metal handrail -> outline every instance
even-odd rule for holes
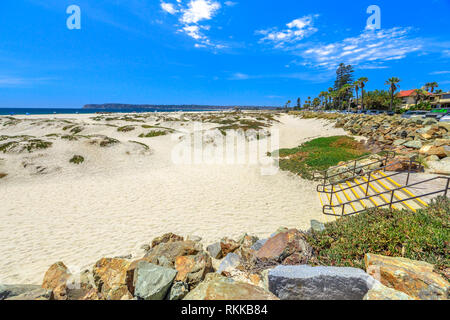
[[[387,161],[390,159],[395,158],[396,154],[394,151],[385,151],[386,153],[386,157],[382,159],[377,160],[371,163],[367,164],[357,167],[357,162],[369,158],[374,155],[369,155],[361,157],[338,166],[333,167],[323,171],[317,171],[313,173],[313,179],[316,179],[316,175],[321,174],[324,180],[324,185],[326,185],[326,181],[336,176],[349,172],[353,172],[354,176],[356,174],[356,170],[359,169],[378,163],[383,163],[387,164]],[[347,165],[352,162],[354,163],[354,164],[353,168],[342,172],[337,173],[333,175],[329,176],[328,173],[331,170],[335,170],[339,168],[349,166]],[[392,157],[388,156],[392,154]]]
[[[394,204],[401,203],[419,198],[444,192],[444,197],[447,197],[448,191],[450,188],[450,177],[438,176],[429,179],[399,187],[389,190],[371,195],[366,196],[366,197],[334,205],[327,205],[323,206],[323,214],[333,216],[348,216],[356,214],[368,210],[367,208],[357,211],[351,213],[345,214],[345,206],[350,205],[356,202],[359,202],[363,200],[369,200],[373,197],[378,196],[385,194],[391,194],[390,201],[386,203],[369,208],[370,209],[378,208],[387,206],[391,209]],[[402,190],[407,188],[423,184],[432,181],[437,180],[442,179],[447,180],[445,189],[424,194],[404,199],[394,201],[394,196],[396,191]],[[329,213],[326,212],[327,209],[334,211],[335,208],[342,208],[341,214]]]
[[[354,180],[355,178],[367,175],[369,176],[369,182],[372,182],[384,179],[385,177],[379,178],[374,180],[370,180],[370,175],[375,172],[382,171],[386,171],[387,168],[392,167],[398,164],[405,163],[407,160],[398,160],[398,161],[382,166],[379,168],[373,169],[369,171],[358,174],[356,174],[351,177],[346,178],[341,180],[334,183],[324,184],[319,184],[316,188],[317,192],[322,193],[334,194],[333,187],[330,192],[325,189],[328,187],[332,187],[339,184],[343,183],[350,180]],[[423,165],[416,161],[414,157],[409,160],[409,164],[407,174],[408,172],[406,183],[407,185],[409,182],[411,171],[414,163],[418,168],[420,170],[424,169]],[[387,177],[395,176],[405,172],[397,172]],[[338,190],[337,192],[347,190],[351,188],[349,187],[347,188]],[[353,186],[353,187],[358,186],[364,185],[367,183],[362,183]],[[369,166],[375,163],[370,164],[365,166]],[[322,188],[322,190],[319,189]]]

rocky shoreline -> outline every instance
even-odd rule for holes
[[[342,128],[353,135],[362,136],[368,138],[366,144],[374,152],[389,150],[396,152],[402,158],[418,157],[425,163],[428,168],[430,173],[441,174],[450,174],[450,123],[439,122],[434,119],[423,119],[419,118],[405,119],[398,116],[376,115],[372,116],[366,115],[352,115],[334,114],[314,112],[304,112],[299,115],[304,118],[316,118],[329,120],[335,123],[335,128]]]
[[[365,255],[365,270],[346,267],[317,266],[316,254],[307,240],[308,233],[324,231],[325,225],[312,220],[311,229],[306,232],[295,229],[280,228],[267,240],[244,234],[237,240],[225,238],[204,249],[199,237],[185,238],[169,233],[155,239],[151,243],[141,246],[145,253],[141,258],[125,257],[103,258],[96,262],[90,270],[85,270],[78,274],[72,274],[62,261],[53,264],[46,273],[41,286],[25,285],[0,285],[0,300],[363,300],[445,300],[449,298],[450,284],[440,275],[433,271],[433,265],[421,261],[370,254]]]

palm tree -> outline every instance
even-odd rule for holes
[[[286,104],[286,108],[290,108],[289,107],[291,103],[291,100],[288,100]]]
[[[390,86],[390,98],[391,96],[390,103],[390,109],[388,110],[392,111],[393,107],[394,95],[396,90],[400,87],[398,84],[401,80],[400,79],[396,77],[391,77],[393,78],[388,79],[385,84],[389,86]]]
[[[425,84],[425,87],[427,91],[431,91],[431,93],[433,93],[435,88],[439,87],[438,83],[436,82],[430,82]]]
[[[349,96],[351,93],[353,86],[349,84],[347,84],[343,86],[342,87],[339,91],[338,89],[338,96],[340,100],[340,105],[342,100],[345,101],[346,101],[345,98]],[[343,104],[342,107],[343,109]]]
[[[361,96],[362,102],[361,100],[362,110],[366,109],[364,107],[364,93],[365,83],[366,83],[370,80],[366,77],[362,77],[358,79],[360,90],[361,88]]]
[[[325,110],[325,104],[327,104],[328,94],[328,92],[326,91],[321,91],[319,95],[319,97],[321,101],[322,106]],[[325,103],[324,105],[324,101],[325,99]]]
[[[360,83],[359,81],[355,81],[353,85],[355,90],[356,96],[356,105],[358,108],[359,93],[358,95],[360,87]]]
[[[421,98],[425,97],[425,95],[424,90],[420,89],[416,89],[414,90],[415,96],[415,106],[417,110],[418,103],[423,99]]]

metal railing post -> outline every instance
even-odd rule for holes
[[[368,177],[367,186],[365,195],[368,196],[369,189],[370,183],[371,175],[369,172]]]
[[[394,196],[395,190],[392,190],[391,198],[390,201],[389,205],[389,209],[392,210],[392,204]]]
[[[447,197],[448,191],[450,184],[450,178],[447,178],[447,182],[445,191],[444,196],[445,197]]]
[[[409,183],[411,170],[412,164],[412,158],[410,158],[409,163],[408,170],[408,174],[407,176],[406,187]]]
[[[387,152],[385,162],[383,168],[383,172],[386,172],[386,168],[388,163],[389,156],[389,152]]]

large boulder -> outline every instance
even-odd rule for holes
[[[256,241],[251,248],[252,250],[257,251],[262,248],[265,243],[266,243],[268,239],[261,239],[257,241]]]
[[[152,242],[152,247],[154,247],[162,243],[175,242],[180,241],[184,241],[184,238],[175,234],[171,233],[168,233],[164,235],[163,236],[155,238]]]
[[[241,259],[237,254],[233,253],[229,253],[221,263],[217,271],[217,273],[222,274],[226,274],[231,272],[238,267],[241,263]]]
[[[225,256],[229,253],[231,253],[238,249],[240,246],[240,244],[232,239],[227,238],[223,238],[220,242],[221,249],[223,257],[224,256]]]
[[[404,293],[385,286],[380,283],[381,282],[376,281],[374,285],[367,293],[364,297],[364,300],[414,300],[413,298]]]
[[[268,276],[269,282],[269,290],[282,300],[362,300],[366,294],[372,287],[374,280],[361,269],[351,268],[327,267],[313,267],[306,265],[300,265],[296,266],[278,266],[270,271]]]
[[[152,264],[145,261],[140,261],[137,265],[134,275],[134,286],[135,290],[134,294],[138,299],[147,300],[163,300],[166,296],[177,274],[176,270]]]
[[[418,149],[422,148],[422,144],[423,145],[421,141],[419,140],[413,140],[409,141],[402,145],[409,148]]]
[[[440,275],[433,272],[434,266],[425,262],[412,260],[405,258],[388,257],[374,254],[366,254],[365,258],[366,272],[378,280],[384,285],[390,288],[403,292],[416,299],[431,300],[441,300],[449,298],[449,294],[450,284]]]
[[[184,256],[189,256],[196,255],[204,250],[200,243],[189,240],[186,241],[180,241],[161,243],[151,248],[151,250],[145,255],[144,259],[149,262],[154,264],[171,268],[175,268],[175,261],[177,257]]]
[[[53,291],[53,295],[52,298],[56,300],[68,300],[68,282],[71,277],[71,274],[68,269],[63,262],[57,262],[50,267],[45,274],[44,279],[42,284],[42,288],[44,289]]]
[[[444,146],[440,146],[426,145],[419,150],[419,153],[428,156],[432,156],[432,155],[436,156],[440,158],[443,158],[447,156],[446,150]]]
[[[183,300],[278,300],[277,297],[261,288],[250,284],[236,281],[222,276],[216,273],[210,273],[202,283],[189,293]]]
[[[286,258],[295,253],[299,254],[300,263],[307,263],[312,256],[312,247],[308,244],[307,239],[305,234],[295,229],[292,229],[286,232],[282,232],[267,240],[263,246],[257,251],[256,256],[259,260],[266,261],[283,262]]]
[[[325,231],[325,225],[322,223],[316,220],[312,220],[310,221],[311,229],[316,232],[321,232]]]
[[[220,259],[223,257],[222,250],[220,243],[221,242],[216,242],[216,243],[209,245],[206,249],[212,258],[216,259]]]
[[[127,271],[131,263],[125,259],[111,258],[103,258],[95,264],[93,271],[93,275],[95,283],[100,293],[108,300],[119,300],[132,297],[132,296],[128,289],[127,280]]]
[[[211,258],[206,252],[199,252],[198,254],[190,256],[181,256],[176,258],[175,263],[175,268],[178,273],[176,277],[176,281],[180,281],[188,284],[191,289],[198,285],[204,278],[206,274],[213,271],[212,263]]]

